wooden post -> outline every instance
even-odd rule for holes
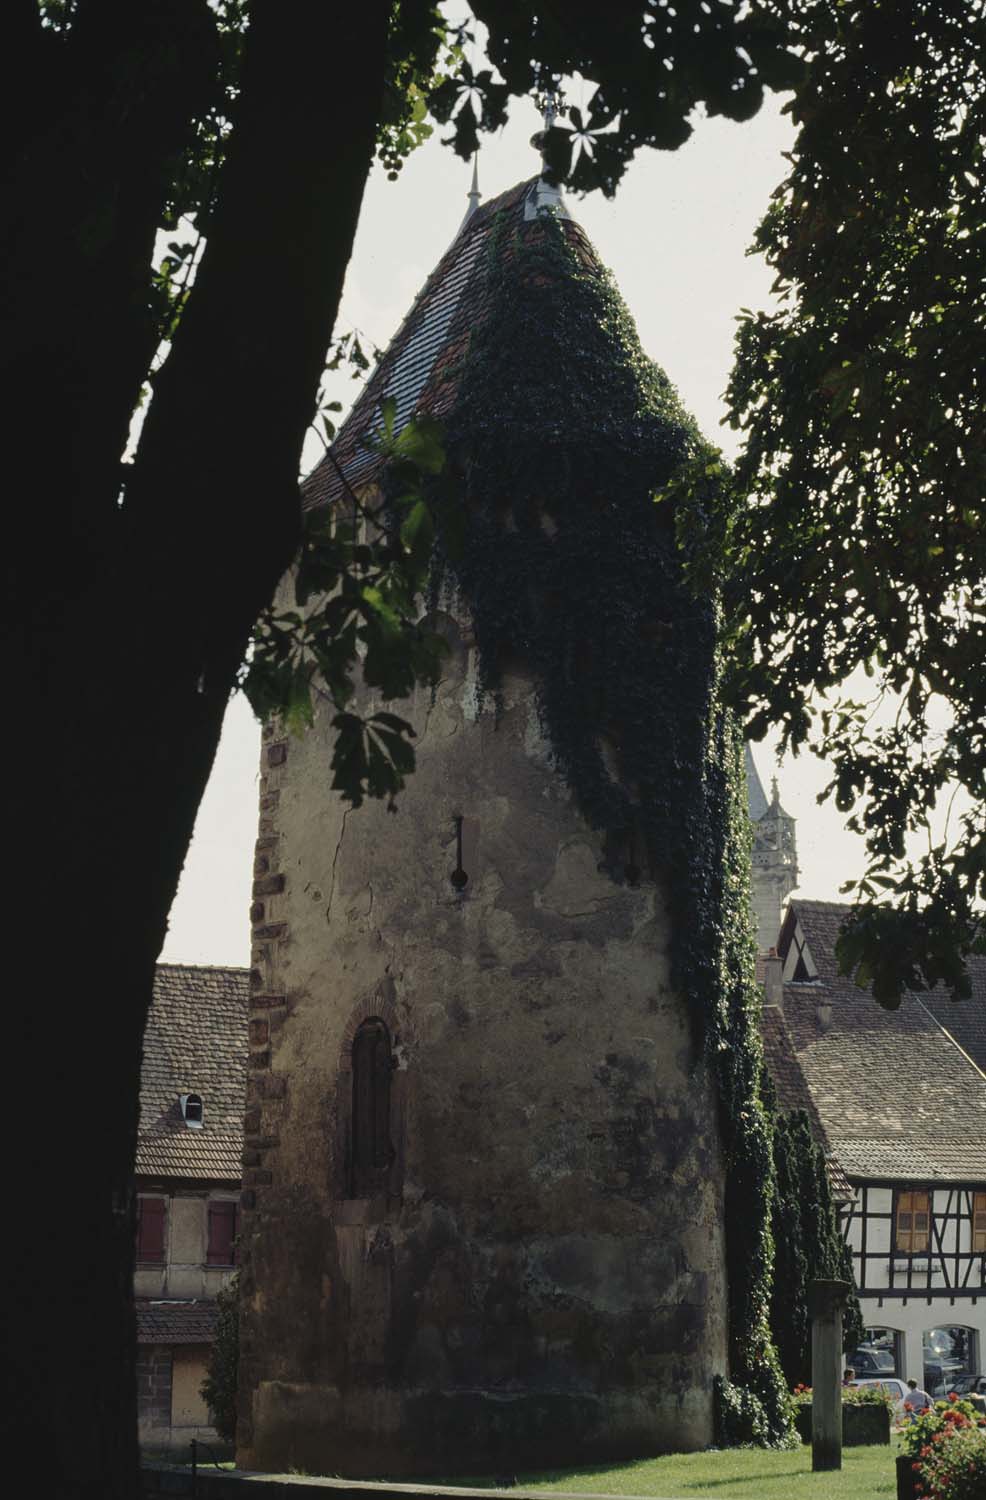
[[[842,1409],[841,1386],[843,1354],[842,1341],[842,1313],[851,1289],[849,1283],[839,1280],[814,1280],[809,1287],[809,1310],[812,1321],[812,1469],[816,1472],[842,1469]]]

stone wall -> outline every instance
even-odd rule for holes
[[[142,1446],[168,1443],[171,1423],[172,1371],[172,1351],[170,1346],[158,1345],[137,1345],[137,1391],[139,1435]]]
[[[528,682],[507,678],[501,713],[478,707],[472,654],[449,621],[454,650],[437,694],[420,693],[408,713],[418,727],[418,768],[395,814],[376,804],[350,812],[331,791],[329,705],[304,740],[265,736],[254,892],[253,1000],[243,1196],[240,1463],[243,1468],[390,1475],[564,1464],[704,1446],[712,1440],[712,1377],[727,1365],[721,1164],[712,1084],[693,1044],[687,1002],[669,987],[669,924],[660,888],[616,884],[605,871],[601,841],[584,825],[551,761]],[[388,1120],[393,1156],[372,1193],[353,1197],[351,1045],[359,1022],[375,1016],[388,1026],[395,1062]],[[466,883],[456,887],[458,818]]]

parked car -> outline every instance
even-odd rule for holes
[[[873,1346],[860,1346],[846,1362],[859,1375],[864,1376],[893,1375],[895,1367],[893,1355],[889,1350],[877,1348]]]
[[[909,1389],[904,1381],[896,1377],[890,1377],[881,1379],[871,1378],[856,1379],[850,1383],[855,1387],[879,1387],[890,1395],[894,1401],[894,1416],[896,1420],[903,1416],[904,1403],[910,1395]]]
[[[930,1361],[926,1359],[924,1365],[924,1382],[929,1393],[939,1399],[956,1389],[955,1382],[964,1378],[965,1374],[962,1364],[956,1361]]]
[[[956,1377],[949,1386],[949,1393],[954,1391],[957,1395],[964,1396],[975,1393],[986,1394],[986,1375],[980,1374],[964,1374]]]

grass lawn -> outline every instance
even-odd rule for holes
[[[847,1448],[843,1452],[843,1469],[837,1473],[811,1473],[811,1448],[805,1445],[794,1451],[730,1450],[669,1456],[612,1466],[518,1474],[517,1487],[524,1492],[581,1491],[599,1494],[660,1497],[664,1500],[684,1500],[704,1496],[727,1500],[832,1500],[878,1500],[896,1495],[894,1459],[899,1450],[896,1442],[886,1445]],[[488,1488],[493,1482],[487,1477],[448,1479],[442,1483]]]

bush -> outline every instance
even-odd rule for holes
[[[922,1500],[982,1500],[986,1492],[986,1420],[971,1402],[961,1400],[953,1394],[948,1401],[939,1401],[908,1422],[901,1434],[904,1451],[911,1458]]]
[[[903,1428],[901,1438],[903,1450],[909,1457],[916,1458],[926,1449],[959,1431],[971,1428],[986,1427],[986,1421],[971,1402],[960,1399],[952,1393],[947,1401],[938,1401],[911,1418]],[[910,1410],[909,1404],[905,1402],[905,1412]]]
[[[986,1430],[977,1426],[953,1430],[950,1435],[931,1447],[915,1464],[921,1494],[931,1500],[982,1500],[986,1493]]]
[[[222,1442],[235,1445],[236,1429],[237,1377],[239,1350],[239,1277],[238,1272],[217,1295],[218,1315],[216,1338],[211,1350],[207,1375],[200,1388],[202,1396],[208,1406],[213,1424]]]
[[[778,1440],[772,1429],[772,1424],[765,1406],[759,1397],[747,1387],[734,1384],[721,1376],[716,1376],[714,1383],[715,1438],[717,1446],[724,1448],[746,1446],[786,1448],[796,1446],[798,1439],[789,1420],[788,1424],[789,1434]]]
[[[895,1398],[887,1391],[879,1387],[857,1387],[844,1385],[840,1388],[843,1404],[856,1405],[881,1405],[886,1407],[892,1414],[895,1410],[896,1404]],[[812,1387],[800,1384],[795,1386],[792,1395],[792,1401],[797,1406],[812,1404]]]
[[[808,1310],[808,1288],[813,1279],[842,1279],[853,1285],[853,1270],[848,1248],[840,1232],[823,1153],[812,1138],[808,1116],[801,1110],[776,1116],[773,1135],[774,1184],[772,1223],[775,1252],[770,1309],[770,1326],[787,1383],[811,1381],[811,1328]],[[843,1348],[849,1354],[863,1338],[863,1323],[857,1296],[853,1289],[843,1315]]]

